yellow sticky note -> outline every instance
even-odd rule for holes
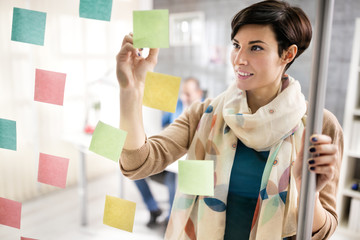
[[[181,78],[169,75],[151,72],[147,72],[145,83],[144,95],[143,100],[143,105],[149,107],[165,111],[174,113],[176,109],[177,102],[179,93]]]
[[[103,220],[103,224],[123,230],[130,232],[134,231],[133,230],[134,221],[135,215],[136,203],[126,200],[106,195],[105,206]]]

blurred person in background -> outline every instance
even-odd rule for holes
[[[162,120],[162,127],[164,128],[172,123],[175,119],[179,117],[182,112],[193,103],[197,101],[202,101],[203,99],[203,92],[200,86],[200,84],[199,80],[193,77],[187,77],[182,84],[181,92],[180,95],[180,99],[178,100],[176,109],[175,113],[165,112],[163,113]]]

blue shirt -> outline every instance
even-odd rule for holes
[[[167,112],[163,112],[162,119],[162,127],[164,128],[174,122],[174,120],[180,116],[183,110],[183,105],[181,100],[178,100],[177,103],[177,105],[175,113]]]
[[[269,151],[259,152],[247,147],[239,139],[238,141],[235,156],[230,178],[229,188],[227,200],[226,219],[225,233],[224,240],[232,240],[249,239],[252,221],[258,198],[262,176],[269,153]]]

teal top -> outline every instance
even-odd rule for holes
[[[230,240],[249,239],[253,216],[256,206],[260,188],[262,176],[269,153],[269,151],[259,152],[247,147],[239,139],[238,141],[235,156],[230,178],[229,188],[227,200],[225,233],[224,240]]]

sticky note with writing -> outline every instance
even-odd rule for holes
[[[38,179],[39,182],[55,186],[62,188],[66,188],[66,183],[69,161],[69,159],[50,155],[42,153],[40,153],[39,156]]]
[[[179,191],[180,191],[186,194],[197,195],[210,196],[214,196],[214,162],[211,160],[179,160],[178,181],[179,187]]]
[[[136,203],[126,200],[121,199],[116,197],[108,196],[109,195],[106,196],[104,214],[103,219],[103,223],[109,226],[113,227],[130,232],[134,231],[133,230],[134,221],[135,215]]]
[[[63,105],[65,85],[66,78],[66,74],[38,69],[36,69],[35,76],[35,87],[34,100],[36,101],[53,104],[59,105]]]
[[[165,111],[174,113],[176,109],[179,92],[181,79],[182,78],[169,75],[151,72],[147,72],[145,82],[144,94],[143,99],[143,105],[149,107]]]
[[[169,48],[169,10],[147,10],[145,11],[133,11],[133,44],[135,48]]]
[[[16,122],[11,120],[3,119],[0,118],[0,148],[2,148],[16,151],[17,147],[17,143],[16,126]]]
[[[11,40],[43,46],[44,44],[45,29],[46,21],[46,13],[42,12],[25,9],[13,7],[13,16],[12,29]]]
[[[80,4],[79,11],[80,17],[85,18],[87,18],[99,20],[110,21],[111,17],[112,5],[113,0],[80,0]]]
[[[21,210],[22,204],[19,202],[0,197],[0,224],[20,229],[21,215]]]
[[[126,138],[127,134],[128,133],[120,129],[115,128],[100,121],[99,121],[93,133],[90,145],[89,150],[104,157],[114,161],[118,163]]]

